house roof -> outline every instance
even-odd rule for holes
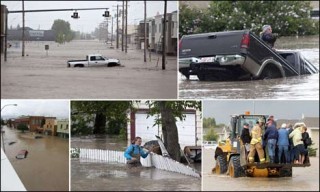
[[[280,119],[276,120],[277,124],[277,127],[280,127],[283,123],[295,125],[294,124],[298,122],[303,122],[305,123],[307,127],[319,128],[319,117],[306,117],[303,119]]]

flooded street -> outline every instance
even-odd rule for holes
[[[152,53],[150,62],[148,53],[146,64],[143,61],[143,51],[129,48],[127,53],[114,49],[101,42],[93,40],[81,41],[80,40],[60,45],[53,42],[26,42],[26,56],[21,58],[21,48],[14,45],[8,51],[8,61],[5,63],[1,54],[1,98],[30,98],[35,99],[40,98],[75,99],[88,98],[97,99],[101,98],[106,99],[132,99],[149,98],[167,99],[177,98],[177,56],[167,56],[166,70],[162,70],[161,54]],[[87,54],[97,54],[112,58],[120,59],[121,66],[115,67],[108,67],[102,66],[98,67],[70,68],[67,67],[67,61],[74,59],[78,60],[85,59]],[[44,47],[47,43],[50,46],[47,57]]]
[[[30,133],[22,133],[4,126],[4,132],[5,152],[15,170],[28,191],[64,191],[69,190],[69,141],[66,139],[51,136],[41,135],[44,138],[36,139],[32,139],[33,135]],[[26,159],[16,159],[15,157],[19,151],[24,149],[29,152]],[[16,142],[16,143],[9,145],[10,142]]]
[[[214,154],[214,150],[210,149],[204,149],[203,156],[203,184],[202,189],[205,191],[231,191],[235,190],[242,191],[319,191],[319,157],[310,157],[311,165],[312,166],[303,168],[297,167],[293,168],[293,177],[277,178],[267,178],[249,177],[231,178],[228,174],[220,175],[212,174],[211,170],[215,165]]]
[[[79,190],[83,191],[88,190],[120,191],[118,190],[139,191],[143,190],[156,191],[178,191],[185,190],[200,191],[201,187],[201,179],[176,173],[161,170],[154,168],[148,168],[144,167],[138,168],[128,169],[125,164],[118,163],[110,163],[94,161],[85,161],[77,159],[71,159],[71,190]],[[71,143],[71,147],[76,147],[91,148],[124,151],[127,145],[125,141],[120,141],[119,139],[106,137],[107,138],[92,138],[88,137],[82,139],[78,138],[72,138]],[[196,164],[195,168],[200,169],[200,164]]]
[[[191,76],[191,80],[187,80],[180,72],[178,76],[179,80],[179,97],[186,99],[196,98],[201,99],[271,99],[319,99],[319,74],[298,76],[278,79],[261,80],[253,81],[239,81],[221,82],[199,81],[196,76]],[[297,39],[294,37],[281,37],[275,47],[280,50],[293,50],[301,52],[307,59],[319,69],[319,36],[315,37]]]

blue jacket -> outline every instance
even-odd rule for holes
[[[278,140],[277,145],[279,145],[288,146],[289,144],[289,132],[285,129],[287,128],[280,128],[278,131]]]
[[[278,131],[276,127],[275,127],[273,123],[271,126],[267,127],[267,129],[264,135],[264,139],[268,139],[266,140],[272,139],[276,139],[277,141],[278,137]]]
[[[132,144],[125,150],[124,155],[127,160],[131,160],[132,158],[132,156],[130,155],[135,154],[139,154],[142,156],[140,157],[146,158],[148,155],[148,153],[144,152],[142,148],[138,145]]]

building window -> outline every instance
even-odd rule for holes
[[[159,33],[161,33],[161,27],[162,27],[160,22],[159,27]]]
[[[62,129],[63,125],[61,124],[60,128]]]
[[[66,124],[66,131],[68,128],[68,124]]]

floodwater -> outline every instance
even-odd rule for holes
[[[319,191],[319,157],[310,157],[311,166],[303,168],[304,167],[293,167],[293,177],[270,178],[248,177],[232,178],[226,174],[220,175],[212,174],[211,169],[215,166],[214,153],[214,149],[203,149],[203,181],[202,190],[207,191],[235,191],[233,190],[242,191]]]
[[[184,190],[201,191],[201,179],[176,173],[161,170],[154,168],[147,168],[143,167],[139,168],[128,169],[125,164],[115,163],[110,163],[95,161],[85,161],[77,159],[71,159],[71,190],[79,190],[84,191],[93,190],[122,191],[126,190],[131,191],[182,191]],[[77,137],[71,139],[71,147],[77,147],[90,148],[114,150],[120,150],[124,151],[127,145],[125,141],[120,141],[115,138],[94,138],[90,137],[82,138]],[[200,169],[200,164],[198,164],[193,167]]]
[[[29,191],[65,191],[69,190],[69,140],[52,136],[40,135],[44,138],[36,139],[32,138],[32,133],[21,133],[8,127],[4,126],[4,134],[5,152],[12,165],[20,178],[25,187]],[[29,152],[26,159],[16,159],[15,157],[19,151],[24,149]],[[16,142],[16,143],[9,145],[10,142]]]
[[[179,80],[179,97],[185,99],[197,98],[198,99],[319,99],[319,74],[307,75],[284,78],[252,81],[241,81],[219,82],[199,81],[196,76],[191,76],[191,80],[187,80],[180,72],[178,76]],[[276,49],[283,50],[292,50],[299,51],[312,63],[319,69],[319,36],[313,36],[311,37],[302,37],[298,38],[294,37],[281,37],[277,42]]]
[[[23,98],[42,99],[46,98],[55,99],[74,98],[79,99],[83,98],[88,99],[171,99],[177,98],[177,56],[167,56],[166,70],[162,70],[162,61],[161,54],[151,53],[151,60],[148,53],[147,62],[144,62],[143,51],[134,49],[128,49],[128,53],[122,52],[121,49],[111,49],[110,46],[98,41],[92,40],[79,40],[60,45],[53,42],[26,42],[26,57],[21,57],[21,47],[17,46],[12,41],[12,47],[8,49],[8,59],[5,63],[1,54],[1,98]],[[96,53],[110,58],[116,58],[120,60],[121,66],[115,67],[101,67],[67,68],[67,61],[74,59],[85,59],[86,55]],[[48,56],[44,48],[47,43],[49,45]]]

